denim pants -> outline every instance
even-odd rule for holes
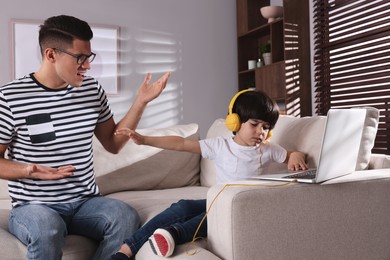
[[[9,231],[28,247],[27,259],[52,260],[60,260],[62,257],[62,249],[66,235],[73,234],[84,236],[99,242],[99,246],[93,258],[105,260],[117,251],[124,239],[133,233],[140,227],[140,220],[137,212],[132,207],[121,201],[100,196],[96,196],[80,201],[72,203],[60,204],[27,204],[13,208],[10,215],[9,224]]]
[[[176,203],[174,203],[168,208],[163,211],[146,223],[130,237],[124,241],[130,248],[133,254],[135,255],[156,229],[173,226],[178,230],[178,239],[175,244],[183,244],[192,240],[195,233],[200,223],[206,212],[206,200],[180,200]],[[207,237],[207,224],[205,219],[198,232],[197,237]]]

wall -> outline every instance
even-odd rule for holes
[[[166,71],[173,71],[172,76],[166,89],[160,97],[149,105],[139,127],[164,127],[176,124],[196,122],[201,126],[201,136],[204,137],[208,128],[216,118],[225,117],[230,99],[237,90],[236,4],[235,0],[131,0],[94,0],[72,1],[44,0],[15,0],[6,2],[0,10],[0,74],[0,85],[11,80],[11,19],[22,19],[43,20],[53,15],[66,14],[75,16],[95,25],[112,25],[120,27],[119,58],[120,67],[119,72],[120,94],[108,96],[117,121],[124,115],[132,102],[135,94],[146,72],[151,72],[155,80]]]

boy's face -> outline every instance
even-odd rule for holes
[[[255,146],[261,144],[266,138],[270,129],[270,124],[261,120],[257,119],[250,119],[244,123],[242,123],[240,128],[237,132],[234,138],[234,140],[237,144],[245,146]]]
[[[77,61],[78,60],[75,56],[85,55],[87,56],[91,55],[91,51],[90,42],[76,39],[73,42],[73,47],[65,49],[66,53],[56,49],[56,61],[55,66],[57,75],[64,85],[69,84],[74,87],[81,86],[84,76],[90,68],[90,63],[87,58],[82,64],[78,64]]]

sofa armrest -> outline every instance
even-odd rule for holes
[[[207,198],[209,204],[216,199],[208,214],[208,238],[210,250],[223,259],[231,260],[262,259],[390,259],[390,249],[387,244],[390,238],[390,205],[387,200],[390,196],[390,178],[380,179],[325,185],[293,183],[283,187],[246,186],[236,187],[227,187],[215,198],[224,186],[214,186],[210,188]],[[255,183],[272,183],[259,181]]]
[[[369,169],[377,169],[390,168],[390,157],[389,155],[381,154],[371,154],[370,160],[369,163]]]

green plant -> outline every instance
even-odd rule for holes
[[[260,53],[262,54],[266,53],[270,53],[271,51],[271,45],[269,42],[261,46]]]

